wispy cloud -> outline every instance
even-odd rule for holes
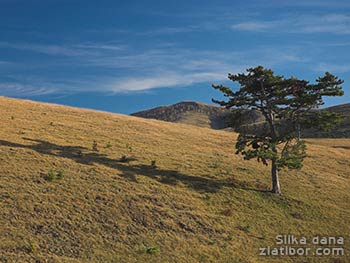
[[[36,95],[41,93],[97,91],[102,92],[125,92],[144,91],[149,89],[185,86],[201,83],[206,85],[227,79],[227,74],[241,72],[251,66],[262,64],[269,66],[298,62],[305,60],[298,53],[292,50],[283,49],[277,50],[270,47],[255,50],[231,51],[218,51],[183,49],[170,46],[136,52],[128,49],[121,49],[117,46],[109,46],[105,44],[76,44],[81,49],[98,49],[99,55],[89,53],[85,56],[73,57],[67,62],[67,70],[73,72],[77,69],[87,72],[86,74],[80,74],[77,78],[73,75],[63,84],[61,79],[54,78],[45,80],[33,78],[20,81],[14,76],[14,81],[1,84],[1,94],[12,92],[17,94]],[[94,74],[96,71],[109,72],[102,75]],[[29,46],[38,46],[34,43]],[[117,51],[111,53],[111,49]],[[53,69],[58,65],[52,65]],[[60,55],[66,56],[66,53]]]
[[[285,18],[274,20],[262,20],[242,21],[231,26],[232,30],[247,31],[266,32],[279,33],[283,32],[284,33],[321,33],[344,34],[350,34],[350,15],[340,14],[325,14],[321,15],[290,15]]]
[[[157,28],[136,33],[136,34],[141,36],[148,35],[164,35],[182,33],[186,33],[200,30],[204,30],[205,29],[204,27],[189,25],[191,26],[175,27],[167,27]]]
[[[250,21],[246,22],[243,22],[232,25],[232,27],[231,28],[235,30],[246,31],[264,31],[272,28],[276,26],[276,22],[262,21]]]
[[[60,91],[52,87],[46,86],[35,86],[28,84],[17,83],[13,82],[14,83],[10,82],[6,83],[0,83],[0,87],[1,95],[10,96],[33,96],[50,94],[55,93]]]
[[[91,44],[87,43],[77,44],[64,44],[60,45],[44,44],[21,43],[0,42],[0,48],[14,49],[34,52],[48,55],[63,56],[75,57],[76,56],[97,56],[102,54],[101,52],[106,50],[113,51],[119,51],[125,49],[126,47],[121,45],[99,44]]]
[[[22,43],[18,43],[0,42],[0,48],[14,49],[28,51],[50,55],[54,55],[73,56],[82,55],[84,54],[80,50],[65,46],[45,44],[45,45],[40,44]]]
[[[11,66],[15,64],[15,63],[7,61],[1,61],[0,59],[0,68],[1,66],[6,67]]]
[[[105,50],[117,51],[124,50],[127,48],[125,45],[121,45],[115,44],[117,45],[109,44],[90,44],[86,43],[88,44],[79,44],[73,45],[74,48],[87,49]]]
[[[342,64],[324,63],[318,63],[313,69],[313,71],[318,72],[324,72],[328,71],[330,72],[339,74],[340,73],[346,73],[350,72],[350,64],[345,64],[347,65]]]
[[[170,73],[168,72],[163,74],[159,75],[140,77],[131,77],[118,80],[112,84],[108,86],[111,91],[116,92],[125,92],[147,90],[157,88],[165,87],[188,86],[192,84],[210,82],[224,80],[228,77],[224,72],[208,72],[192,73],[181,75],[177,73]]]

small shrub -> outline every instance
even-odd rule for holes
[[[231,234],[230,233],[227,237],[228,242],[229,241],[233,241],[234,239],[233,235]]]
[[[157,247],[148,247],[146,250],[147,253],[150,254],[157,254],[159,252],[159,248]]]
[[[234,210],[231,208],[229,208],[224,210],[220,213],[225,216],[230,217],[234,215]]]
[[[301,213],[297,212],[292,212],[291,215],[293,218],[298,219],[303,219],[303,215]]]
[[[151,162],[151,166],[152,168],[156,168],[157,167],[156,162],[156,160],[152,160]]]
[[[119,160],[119,162],[127,162],[128,160],[128,159],[124,154]]]
[[[112,146],[111,142],[107,142],[106,147],[107,148],[111,148]]]
[[[127,143],[126,146],[127,151],[130,153],[134,150],[133,149],[131,145]]]
[[[64,176],[64,172],[61,170],[60,170],[56,173],[52,168],[48,173],[48,174],[44,176],[44,178],[46,181],[53,182],[51,181],[62,179]]]
[[[56,177],[55,172],[51,169],[48,173],[44,178],[46,181],[50,181],[50,182],[54,180]]]
[[[238,229],[245,232],[250,232],[251,230],[251,226],[247,225],[245,226],[238,226]]]
[[[96,141],[97,140],[94,140],[92,145],[92,149],[93,151],[98,152],[99,150],[98,149],[98,145]]]
[[[24,246],[24,250],[27,251],[25,252],[29,254],[37,252],[36,251],[36,244],[33,242],[27,242]]]
[[[209,240],[208,243],[210,245],[216,245],[217,244],[217,240]]]
[[[15,119],[14,116],[11,116],[11,120],[14,120]]]
[[[215,162],[215,160],[213,163],[208,166],[211,168],[216,169],[220,167],[220,163],[219,162]]]
[[[155,246],[143,246],[143,248],[139,251],[142,253],[152,254],[156,254],[160,252],[160,251],[159,247]]]
[[[52,121],[48,124],[51,126],[54,126],[54,123]]]
[[[205,193],[203,197],[204,200],[209,201],[211,198],[209,194],[207,193]]]
[[[57,173],[56,178],[58,179],[62,179],[64,176],[64,172],[61,170],[60,169]]]

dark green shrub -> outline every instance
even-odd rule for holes
[[[50,181],[50,182],[54,180],[56,177],[55,172],[51,169],[48,173],[44,178],[46,181]]]

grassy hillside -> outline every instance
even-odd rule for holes
[[[253,161],[244,161],[233,153],[236,134],[228,132],[186,125],[31,102],[0,97],[0,262],[183,262],[349,262],[350,204],[350,139],[308,139],[308,156],[303,170],[295,172],[283,171],[281,177],[283,197],[275,197],[265,190],[270,187],[269,169]],[[259,257],[259,247],[275,245],[274,239],[277,234],[345,236],[346,257],[282,257]]]
[[[247,131],[255,133],[265,129],[264,126],[264,117],[258,111],[250,110],[246,110],[240,115],[231,116],[231,110],[219,107],[196,102],[181,102],[173,105],[157,107],[152,109],[131,114],[134,116],[151,119],[156,119],[170,122],[183,123],[203,127],[216,129],[235,130],[236,132]],[[325,109],[342,115],[340,124],[332,130],[328,131],[322,131],[314,129],[301,131],[304,138],[350,138],[350,104],[344,104],[331,107]],[[228,127],[234,127],[233,129]]]

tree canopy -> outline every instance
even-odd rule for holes
[[[221,85],[212,85],[214,89],[220,90],[225,97],[229,97],[227,101],[213,99],[213,102],[225,107],[237,110],[256,110],[261,112],[265,120],[264,126],[257,132],[242,131],[239,136],[236,145],[236,154],[242,154],[246,160],[255,158],[266,165],[271,161],[272,165],[272,175],[273,187],[272,191],[275,193],[281,193],[278,179],[278,171],[283,168],[296,169],[302,168],[302,164],[306,154],[306,148],[305,143],[301,138],[301,131],[308,128],[315,127],[319,129],[329,129],[338,123],[339,117],[336,113],[324,111],[315,110],[324,104],[323,98],[327,96],[343,96],[343,91],[341,85],[344,81],[328,72],[321,77],[317,78],[315,83],[293,77],[287,78],[279,75],[275,75],[271,69],[265,69],[262,65],[256,67],[247,69],[247,73],[234,74],[229,74],[228,77],[231,81],[238,83],[241,87],[235,92],[231,88]]]

